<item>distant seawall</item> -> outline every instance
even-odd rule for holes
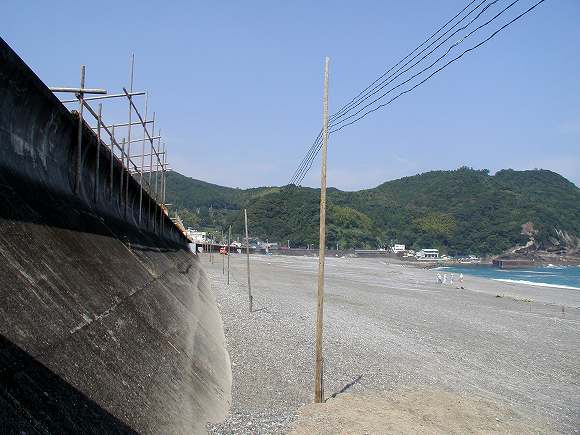
[[[329,257],[340,257],[345,256],[371,258],[398,258],[397,255],[389,251],[371,250],[339,249],[341,250],[327,249],[326,254]],[[274,255],[306,256],[318,256],[319,253],[318,248],[309,249],[297,248],[286,248],[282,247],[277,249],[272,249],[270,252]]]
[[[82,176],[79,195],[74,193],[78,118],[71,114],[17,55],[0,38],[0,433],[178,433],[205,432],[205,422],[222,418],[230,400],[231,374],[220,315],[206,276],[196,256],[190,252],[187,240],[144,191],[139,224],[140,184],[131,178],[126,208],[120,189],[121,164],[114,159],[114,184],[110,190],[110,152],[103,144],[97,157],[97,139],[85,125],[82,142]],[[99,159],[98,183],[94,172]]]

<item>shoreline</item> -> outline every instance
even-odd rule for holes
[[[443,266],[493,266],[495,261],[500,260],[508,262],[513,262],[505,269],[517,269],[529,267],[545,267],[550,265],[559,266],[580,266],[580,256],[553,256],[541,252],[535,255],[525,256],[509,256],[504,258],[499,256],[483,256],[480,261],[466,262],[452,259],[444,260],[438,259],[434,261],[430,260],[418,260],[414,258],[404,257],[400,257],[388,251],[358,252],[355,250],[327,250],[325,255],[329,258],[375,258],[417,266],[419,268],[431,268]],[[305,257],[318,257],[318,251],[313,249],[309,250],[296,248],[290,249],[281,248],[269,251],[272,256]],[[266,255],[265,253],[259,252],[254,252],[253,255]]]
[[[573,290],[580,290],[580,287],[569,286],[562,284],[553,284],[541,282],[537,282],[522,280],[503,279],[495,278],[490,278],[491,280],[501,282],[511,283],[518,284],[522,284],[532,286],[552,288],[557,288]]]
[[[440,267],[456,266],[463,267],[463,266],[470,267],[495,267],[498,269],[502,269],[494,265],[493,261],[465,262],[451,261],[447,260],[435,261],[400,260],[398,260],[407,264],[416,265],[420,268],[424,268],[428,269]],[[528,268],[557,266],[570,267],[576,267],[580,266],[580,259],[576,258],[570,258],[565,260],[545,260],[525,263],[523,262],[514,264],[504,268],[506,270],[515,270]]]

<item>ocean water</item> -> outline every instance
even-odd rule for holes
[[[553,287],[580,290],[580,266],[554,266],[550,265],[542,267],[515,269],[500,269],[492,266],[482,265],[459,265],[437,268],[443,272],[462,273],[465,275],[469,275],[487,278],[497,281],[519,283],[544,287]]]

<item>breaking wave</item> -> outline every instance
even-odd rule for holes
[[[576,290],[580,290],[580,287],[568,286],[569,285],[554,284],[529,281],[525,280],[503,279],[499,279],[497,278],[492,280],[496,281],[512,283],[529,285],[543,287],[560,288]]]

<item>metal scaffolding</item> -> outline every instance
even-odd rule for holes
[[[100,146],[110,151],[111,161],[109,172],[110,194],[109,200],[112,200],[114,180],[114,162],[118,161],[121,166],[120,187],[120,199],[123,204],[125,216],[127,211],[130,178],[138,182],[141,187],[139,198],[139,213],[138,220],[141,225],[144,198],[143,191],[147,192],[148,203],[147,208],[150,219],[147,221],[152,230],[159,233],[163,232],[163,214],[169,216],[165,199],[166,172],[170,169],[167,162],[167,150],[165,142],[161,142],[162,138],[160,128],[155,135],[155,111],[152,115],[152,119],[147,119],[149,108],[149,95],[147,91],[134,91],[133,86],[135,58],[132,54],[130,62],[129,89],[122,87],[122,93],[110,94],[104,89],[85,88],[86,67],[81,65],[80,87],[51,87],[50,90],[56,93],[73,93],[76,99],[60,100],[64,104],[78,103],[78,112],[79,119],[77,139],[75,193],[79,194],[82,177],[82,139],[83,123],[87,124],[95,135],[97,140],[97,159],[93,197],[95,202],[100,199],[98,186]],[[128,102],[128,118],[126,122],[104,123],[102,115],[104,101],[124,101]],[[135,101],[135,97],[145,96],[144,118]],[[131,144],[141,143],[141,153],[131,153]],[[153,211],[151,200],[155,200],[161,211],[158,217]],[[131,138],[131,134],[141,131],[141,138]],[[97,111],[90,105],[94,100],[99,102]],[[85,110],[93,117],[87,120],[84,116]],[[109,138],[104,139],[103,134]]]

